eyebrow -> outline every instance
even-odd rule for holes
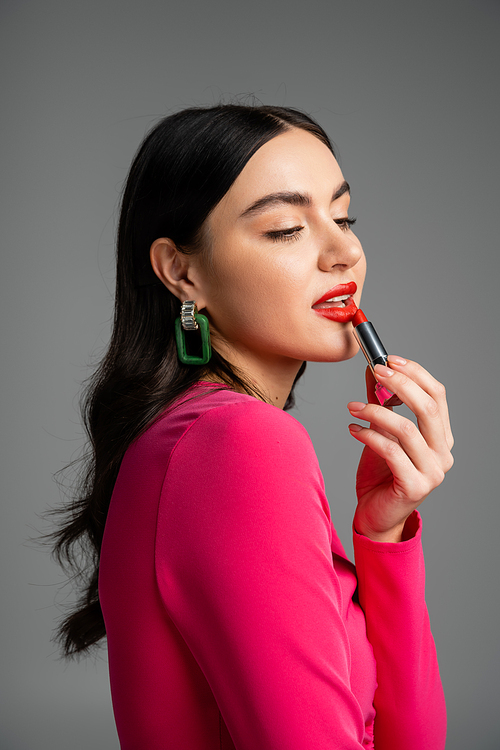
[[[256,201],[243,211],[240,218],[262,213],[268,208],[272,206],[287,204],[297,206],[309,207],[313,203],[309,195],[296,192],[278,192],[264,196]],[[350,186],[345,180],[333,194],[331,202],[333,202],[346,193],[350,193]]]

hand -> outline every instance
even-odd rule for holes
[[[371,372],[367,369],[368,404],[353,402],[347,405],[353,417],[370,422],[370,426],[349,425],[350,432],[356,439],[365,445],[358,468],[356,485],[358,501],[354,522],[357,532],[377,541],[394,542],[401,541],[405,521],[435,487],[439,486],[453,463],[451,452],[453,441],[444,386],[437,381],[417,363],[390,355],[390,368],[377,365],[375,369],[377,380],[401,399],[417,417],[418,428],[412,421],[378,404],[374,392],[375,381]]]

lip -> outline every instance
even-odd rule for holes
[[[352,295],[357,291],[357,286],[355,282],[351,281],[343,284],[340,284],[331,289],[316,302],[313,307],[315,313],[329,320],[341,323],[346,323],[352,320],[358,309]],[[342,296],[345,295],[351,295],[345,306],[341,307],[327,307],[319,309],[315,309],[315,305],[321,304],[334,297]]]
[[[333,321],[342,323],[346,323],[351,321],[356,313],[358,308],[352,296],[344,307],[332,307],[319,309],[315,309],[314,312],[321,316]]]
[[[331,289],[313,304],[313,307],[324,302],[334,297],[346,295],[354,295],[357,290],[357,286],[355,282],[351,281],[346,283],[340,284]]]

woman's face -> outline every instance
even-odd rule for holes
[[[343,296],[354,288],[329,291],[341,284],[355,284],[354,301],[359,304],[366,268],[365,257],[360,243],[347,224],[350,196],[340,168],[330,150],[314,136],[300,129],[294,129],[276,137],[261,147],[248,162],[228,192],[207,219],[208,234],[211,240],[210,264],[204,256],[197,256],[197,276],[202,293],[197,301],[209,318],[215,347],[230,361],[251,371],[257,369],[262,373],[268,368],[298,369],[302,361],[339,361],[353,357],[359,348],[352,333],[348,310],[340,312],[349,301],[317,302],[331,297]]]

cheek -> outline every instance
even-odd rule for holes
[[[300,298],[297,292],[297,281],[289,272],[289,268],[278,262],[276,258],[271,259],[252,254],[251,258],[240,258],[238,264],[219,263],[210,296],[210,304],[206,306],[213,325],[225,338],[235,339],[243,337],[255,342],[272,337],[282,337],[287,327],[290,314]]]
[[[281,254],[270,252],[265,254],[252,250],[248,252],[242,251],[236,260],[232,257],[224,262],[218,262],[215,272],[214,281],[211,287],[211,297],[215,302],[224,304],[230,301],[232,305],[239,303],[243,306],[255,308],[265,307],[279,307],[297,291],[301,280],[305,276],[294,265],[289,258],[281,257]]]

